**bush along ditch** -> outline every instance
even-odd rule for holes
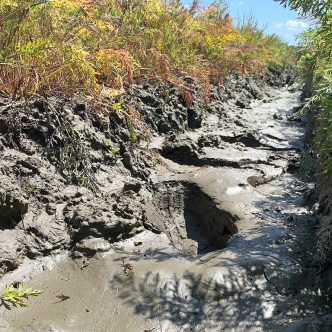
[[[0,3],[0,91],[11,96],[21,96],[63,94],[71,95],[75,94],[88,95],[101,99],[119,94],[125,87],[142,78],[154,80],[158,78],[165,83],[169,81],[183,85],[182,91],[187,104],[191,103],[190,89],[185,86],[183,78],[179,73],[184,72],[199,81],[201,93],[206,101],[210,95],[210,81],[222,88],[225,77],[230,73],[237,72],[244,74],[260,75],[269,66],[282,67],[292,60],[294,50],[274,35],[268,36],[258,26],[254,19],[250,17],[236,27],[227,11],[227,6],[221,1],[201,8],[196,0],[188,7],[183,6],[180,1],[174,0],[165,2],[158,0],[132,0],[128,2],[115,1],[65,0],[40,1],[28,0],[7,0]]]
[[[321,220],[316,233],[316,250],[313,260],[313,264],[318,267],[323,268],[331,263],[332,253],[332,244],[331,240],[332,230],[332,137],[332,63],[331,59],[332,39],[332,5],[330,1],[326,1],[314,0],[310,1],[298,0],[286,0],[281,2],[297,10],[305,17],[314,18],[316,24],[300,36],[300,43],[298,49],[299,62],[298,63],[304,85],[303,96],[306,103],[303,111],[307,113],[308,117],[308,137],[310,141],[311,150],[315,160],[315,170],[320,204]]]

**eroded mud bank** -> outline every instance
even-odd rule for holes
[[[0,327],[5,331],[282,331],[303,330],[303,324],[312,327],[317,321],[301,319],[307,315],[327,314],[329,306],[328,294],[318,285],[309,268],[310,235],[316,223],[314,202],[308,207],[302,197],[309,198],[313,187],[298,174],[299,154],[304,144],[305,125],[301,118],[290,121],[291,113],[300,106],[298,87],[284,85],[289,78],[273,79],[274,86],[239,78],[229,82],[223,95],[213,94],[211,104],[202,112],[198,110],[199,100],[189,109],[182,105],[181,96],[174,92],[167,102],[162,98],[162,90],[138,87],[131,99],[152,129],[152,136],[139,147],[130,146],[130,129],[121,113],[111,117],[98,119],[88,114],[82,105],[71,111],[64,106],[59,116],[63,124],[74,123],[73,128],[89,138],[90,144],[79,149],[89,157],[84,160],[93,172],[85,174],[99,189],[99,193],[67,183],[66,176],[71,170],[74,176],[80,173],[80,163],[75,170],[64,167],[61,155],[68,144],[56,125],[50,129],[48,110],[28,113],[22,123],[19,141],[8,142],[8,119],[1,118],[2,148],[1,172],[3,197],[1,208],[11,217],[11,223],[1,223],[1,272],[16,269],[2,278],[1,285],[20,279],[30,286],[46,290],[42,296],[32,299],[28,308],[9,310],[1,307]],[[319,324],[325,328],[329,327],[330,317],[325,315]],[[47,151],[50,131],[54,138],[52,151]],[[120,148],[118,158],[111,153],[116,144]],[[23,213],[15,214],[13,206],[19,206]],[[60,294],[68,296],[67,300],[59,301]],[[68,258],[67,249],[75,259]],[[88,260],[82,256],[95,256]]]

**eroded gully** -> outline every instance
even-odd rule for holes
[[[0,309],[6,324],[3,330],[28,331],[252,331],[284,331],[293,329],[292,323],[306,314],[315,312],[319,300],[322,308],[325,302],[308,287],[310,279],[304,271],[305,239],[311,222],[311,212],[303,202],[303,194],[310,190],[311,184],[303,180],[296,170],[299,153],[303,147],[305,127],[304,122],[287,120],[293,108],[299,106],[299,91],[274,90],[275,97],[268,103],[254,102],[249,109],[233,109],[224,119],[212,114],[207,116],[202,128],[173,138],[171,145],[158,136],[147,149],[159,151],[163,156],[153,171],[151,189],[145,206],[147,230],[130,239],[114,244],[109,252],[97,255],[86,263],[74,261],[62,255],[24,263],[15,271],[6,275],[1,281],[1,286],[18,278],[31,286],[45,291],[43,295],[31,300],[28,308],[11,310]],[[69,299],[62,301],[59,295],[65,295]]]

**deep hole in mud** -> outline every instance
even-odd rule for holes
[[[12,197],[7,196],[2,199],[2,201],[0,198],[0,230],[11,229],[15,228],[18,223],[22,220],[25,213],[27,212],[28,208],[27,204],[15,199],[10,198]]]
[[[238,231],[235,223],[238,218],[222,208],[196,185],[188,182],[179,182],[171,181],[157,184],[155,187],[155,194],[152,202],[148,203],[146,207],[146,213],[147,221],[164,232],[178,249],[184,252],[194,254],[199,254],[225,248],[230,237]]]

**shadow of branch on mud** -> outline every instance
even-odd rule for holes
[[[304,317],[313,313],[322,314],[328,312],[331,306],[330,293],[327,288],[319,291],[317,284],[313,283],[315,273],[309,269],[306,261],[301,260],[309,253],[303,238],[307,237],[307,233],[301,232],[301,228],[312,227],[310,218],[296,224],[297,232],[287,234],[284,242],[284,229],[279,225],[268,224],[260,225],[252,239],[235,239],[243,242],[240,247],[233,245],[226,249],[230,256],[221,255],[221,250],[202,255],[191,255],[175,251],[167,253],[166,248],[152,249],[125,255],[117,260],[127,259],[138,264],[146,260],[151,265],[151,270],[142,276],[139,272],[127,279],[121,274],[115,275],[109,284],[112,289],[117,289],[117,295],[127,304],[134,307],[136,313],[155,320],[169,321],[178,331],[218,331],[237,328],[240,330],[284,330],[285,326],[275,324],[279,323],[287,325],[291,319]],[[181,261],[187,261],[198,270],[181,272],[176,267],[167,273],[175,260],[181,265]],[[286,250],[295,254],[291,261],[285,260],[283,254]],[[161,268],[155,263],[170,262],[165,268]],[[281,243],[275,243],[279,239]]]
[[[208,331],[215,330],[219,331],[237,326],[244,330],[255,327],[271,327],[271,323],[267,317],[276,306],[275,299],[269,299],[270,295],[261,291],[250,281],[246,284],[241,283],[237,275],[229,273],[224,285],[214,278],[205,279],[202,274],[197,274],[187,271],[181,276],[174,273],[166,280],[164,274],[148,272],[138,281],[133,277],[125,278],[121,275],[116,275],[110,282],[110,287],[118,290],[118,296],[128,304],[135,308],[135,313],[145,316],[150,319],[156,319],[170,322],[181,331]],[[282,302],[282,296],[277,300]]]
[[[306,184],[298,175],[291,174],[257,188],[260,194],[251,202],[258,213],[254,218],[259,220],[250,230],[250,236],[241,237],[241,233],[234,236],[229,247],[225,249],[228,255],[222,255],[220,250],[197,256],[175,251],[168,252],[166,248],[148,249],[123,256],[138,264],[148,260],[148,272],[140,276],[139,272],[127,279],[120,274],[114,276],[110,283],[110,287],[117,290],[117,295],[128,305],[134,307],[135,312],[150,319],[168,321],[176,328],[171,331],[221,331],[231,329],[247,331],[283,331],[288,323],[292,319],[300,318],[314,314],[324,314],[330,311],[331,305],[330,286],[323,288],[317,287],[314,274],[309,267],[308,259],[310,247],[306,242],[311,241],[310,234],[314,233],[315,220],[306,212],[302,202],[302,194]],[[192,268],[185,271],[172,267],[173,261],[180,265],[188,260]],[[171,262],[160,269],[156,263],[165,262]]]
[[[255,207],[259,210],[258,217],[262,220],[264,224],[254,231],[262,234],[266,234],[271,238],[270,243],[266,250],[272,249],[283,256],[288,256],[288,263],[281,269],[275,271],[273,278],[275,283],[281,285],[286,286],[288,295],[295,299],[297,304],[297,310],[303,317],[314,313],[319,314],[331,313],[331,307],[332,291],[330,284],[331,277],[321,274],[319,269],[312,267],[312,260],[315,247],[315,235],[319,218],[309,207],[314,205],[315,201],[314,186],[310,181],[303,178],[296,169],[292,175],[286,175],[276,180],[280,184],[275,186],[284,189],[271,193],[265,192],[261,199],[255,202]],[[259,190],[266,189],[271,184],[260,186]],[[331,275],[332,271],[328,271]]]
[[[248,266],[241,269],[231,266],[233,259],[229,259],[227,270],[211,266],[202,266],[196,271],[185,270],[175,272],[155,267],[141,275],[139,270],[132,275],[127,277],[120,273],[115,275],[109,282],[109,287],[114,290],[114,295],[118,297],[128,305],[133,307],[136,314],[161,322],[168,322],[173,326],[169,331],[222,331],[236,328],[241,331],[281,331],[286,327],[280,324],[288,325],[291,319],[305,317],[313,313],[322,314],[328,312],[331,305],[328,294],[317,292],[317,285],[312,284],[312,276],[308,270],[302,270],[295,273],[286,270],[290,267],[283,264],[277,265],[259,258],[255,259],[249,256],[242,261],[248,261]],[[166,260],[165,256],[156,256],[152,260],[152,267],[157,260]],[[169,259],[177,258],[175,255]],[[136,256],[136,262],[140,261]]]

